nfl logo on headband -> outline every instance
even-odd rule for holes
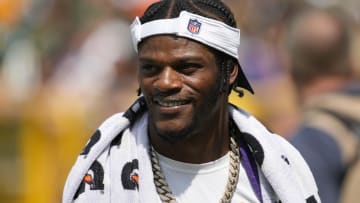
[[[188,25],[187,29],[189,29],[187,30],[193,34],[198,34],[200,30],[201,26],[201,24],[198,20],[194,19],[190,19]]]

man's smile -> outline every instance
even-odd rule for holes
[[[153,100],[155,101],[154,102],[162,107],[175,107],[185,105],[191,102],[188,100],[165,100],[157,98]]]

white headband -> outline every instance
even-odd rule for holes
[[[143,39],[150,36],[162,34],[174,34],[183,37],[193,39],[234,57],[238,60],[238,49],[240,45],[240,30],[232,27],[222,22],[184,11],[182,11],[179,16],[180,17],[169,19],[163,19],[151,21],[144,24],[142,24],[137,16],[131,26],[132,40],[136,51],[139,42]]]

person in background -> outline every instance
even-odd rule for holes
[[[240,66],[238,54],[240,43],[240,31],[237,27],[232,12],[222,1],[210,0],[163,0],[150,5],[141,18],[136,18],[131,26],[133,43],[138,53],[138,67],[139,99],[124,113],[118,113],[106,120],[96,131],[80,154],[68,177],[63,194],[63,203],[78,202],[237,202],[268,203],[278,202],[289,203],[315,203],[320,202],[316,185],[310,170],[298,151],[281,136],[271,133],[254,117],[242,110],[228,104],[228,95],[233,88],[240,94],[243,89],[254,92]]]
[[[291,143],[301,152],[311,169],[319,188],[319,195],[324,203],[357,202],[360,197],[358,192],[352,193],[347,190],[359,189],[360,179],[355,187],[354,176],[359,177],[360,169],[358,162],[359,152],[359,131],[355,129],[360,127],[360,84],[353,79],[353,69],[350,62],[351,36],[347,19],[338,11],[331,9],[306,9],[296,16],[289,27],[288,40],[288,46],[290,58],[290,70],[297,92],[302,114],[302,119],[298,128],[291,137]]]
[[[92,131],[94,123],[98,123],[119,109],[126,110],[137,96],[136,91],[137,87],[135,69],[135,53],[131,46],[131,40],[129,26],[131,22],[120,10],[116,10],[109,1],[97,0],[91,1],[53,0],[43,0],[32,4],[27,14],[7,42],[7,46],[0,69],[1,96],[8,96],[12,101],[9,106],[7,100],[0,98],[0,105],[4,110],[0,112],[0,131],[1,137],[0,144],[0,164],[3,172],[0,178],[0,198],[2,202],[41,203],[60,202],[64,183],[68,172],[76,156]],[[6,193],[11,194],[11,199],[7,197]]]

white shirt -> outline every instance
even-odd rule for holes
[[[212,203],[218,203],[224,194],[228,178],[229,168],[229,153],[215,161],[201,164],[193,164],[176,161],[157,153],[162,171],[171,190],[179,203],[203,202]],[[245,170],[241,163],[240,165],[238,185],[231,201],[235,203],[260,203],[253,190]],[[260,174],[261,188],[263,193],[265,192],[269,194],[269,199],[263,202],[276,202],[277,198],[269,183],[265,179],[261,173]]]

